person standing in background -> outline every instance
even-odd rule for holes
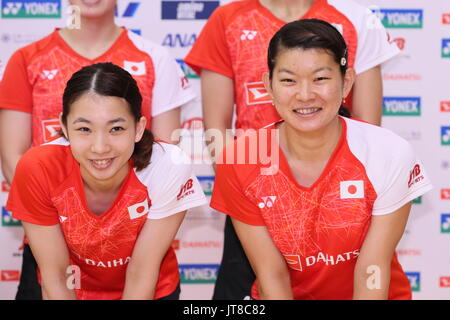
[[[181,69],[165,48],[147,40],[123,27],[116,26],[114,19],[116,0],[70,0],[69,4],[80,7],[80,29],[59,28],[44,38],[18,50],[12,55],[7,64],[0,87],[0,156],[2,160],[2,172],[7,181],[11,183],[18,160],[30,147],[49,142],[59,137],[59,115],[62,109],[62,95],[67,81],[75,71],[84,66],[99,62],[111,62],[127,70],[136,80],[143,98],[142,113],[147,119],[147,128],[151,129],[155,138],[170,142],[173,131],[180,127],[180,106],[194,99],[195,95]],[[31,253],[29,246],[25,244],[24,248],[21,278],[16,299],[41,299],[41,290],[36,278],[36,263]]]
[[[262,74],[267,71],[267,59],[266,54],[270,38],[286,23],[300,19],[315,18],[324,20],[335,26],[342,34],[348,46],[348,65],[355,69],[356,77],[353,90],[345,103],[349,108],[353,117],[375,124],[380,125],[382,109],[382,91],[381,64],[397,55],[400,51],[395,44],[390,42],[386,31],[374,14],[354,1],[346,0],[244,0],[229,3],[218,8],[208,20],[192,49],[185,58],[185,62],[193,68],[201,77],[203,115],[205,130],[213,128],[221,131],[225,141],[228,129],[256,129],[273,123],[281,119],[262,83]],[[242,299],[250,296],[250,289],[255,277],[234,231],[231,221],[227,215],[225,226],[224,251],[213,298],[218,299]],[[233,125],[233,111],[236,111],[236,120]]]

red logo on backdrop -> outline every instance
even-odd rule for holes
[[[0,280],[3,281],[19,281],[20,277],[20,271],[18,270],[2,270],[0,274]]]
[[[400,50],[404,50],[405,46],[405,38],[396,38],[392,40],[396,43],[396,44]]]
[[[8,182],[6,181],[2,181],[1,186],[1,191],[4,192],[9,192],[10,190],[10,186]]]
[[[450,277],[448,276],[442,276],[444,277],[440,277],[440,287],[450,288]]]
[[[450,13],[444,13],[442,16],[442,23],[445,24],[450,24]]]
[[[450,200],[450,189],[441,189],[441,199],[446,200]]]
[[[440,106],[440,111],[443,112],[450,112],[450,101],[441,101]]]
[[[203,119],[199,117],[195,117],[185,121],[181,124],[181,128],[191,130],[203,130]]]
[[[245,84],[247,99],[247,104],[250,105],[269,103],[273,102],[272,101],[272,100],[265,88],[263,82],[255,82],[251,83],[247,83]]]
[[[172,246],[173,250],[179,250],[180,248],[180,240],[176,239],[174,241],[173,239]]]
[[[52,119],[50,120],[43,120],[42,122],[44,137],[44,142],[49,142],[56,139],[60,137],[59,133],[58,132],[60,129],[60,123],[58,119]]]
[[[180,200],[185,197],[189,195],[194,193],[194,190],[191,190],[193,186],[193,179],[189,179],[181,188],[179,193],[177,196],[177,200]]]
[[[412,170],[410,172],[410,177],[408,182],[408,186],[409,188],[414,184],[419,182],[424,179],[424,177],[421,173],[420,166],[419,164],[416,164]]]

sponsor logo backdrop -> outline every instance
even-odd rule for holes
[[[396,43],[402,51],[400,55],[383,66],[384,91],[383,108],[383,126],[389,128],[410,141],[421,158],[436,188],[415,201],[406,231],[398,248],[398,255],[411,283],[414,299],[450,299],[450,260],[447,255],[450,241],[450,204],[449,164],[450,160],[450,93],[448,89],[448,72],[450,68],[450,2],[446,0],[427,1],[421,0],[356,0],[377,13],[390,35],[390,39]],[[116,15],[117,22],[149,39],[166,47],[181,66],[194,89],[200,93],[200,82],[198,77],[182,60],[195,42],[203,25],[217,6],[232,1],[198,1],[118,0]],[[182,283],[181,299],[210,299],[222,253],[224,216],[204,205],[189,212],[174,242],[174,247],[179,260]],[[9,57],[15,50],[48,34],[56,27],[63,27],[68,19],[66,0],[0,0],[0,79]],[[9,188],[0,174],[0,205],[3,209],[0,230],[0,299],[13,299],[17,288],[21,262],[23,230],[19,221],[14,220],[4,208]],[[195,170],[206,195],[210,197],[214,182],[214,173],[210,165],[203,164],[208,157],[204,147],[192,144],[191,157],[194,161]],[[182,116],[183,128],[190,132],[185,139],[201,135],[203,130],[200,95],[196,100],[183,107]],[[256,83],[249,91],[251,99],[265,99],[255,94],[258,88]]]

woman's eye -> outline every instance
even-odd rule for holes
[[[293,83],[295,81],[291,79],[281,79],[281,82],[289,83]]]
[[[110,130],[113,132],[117,132],[125,130],[123,127],[114,127]]]
[[[89,132],[90,130],[90,129],[86,127],[83,127],[76,129],[76,131],[85,132]]]
[[[318,77],[314,79],[316,80],[314,81],[322,81],[330,79],[331,78],[325,77]]]

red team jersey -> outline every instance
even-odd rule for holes
[[[262,74],[267,71],[267,51],[270,40],[277,31],[287,23],[276,17],[257,0],[245,0],[233,2],[218,8],[208,20],[201,33],[185,60],[199,75],[202,68],[210,70],[233,79],[235,88],[236,122],[235,127],[244,129],[255,128],[261,128],[280,119],[262,82]],[[342,34],[348,46],[349,67],[354,67],[357,74],[364,72],[395,56],[399,51],[395,44],[389,43],[387,33],[379,21],[374,19],[369,10],[350,0],[316,0],[310,9],[302,18],[317,18],[332,23]]]
[[[249,225],[266,226],[274,243],[284,257],[289,269],[294,299],[352,299],[354,268],[370,224],[372,215],[390,214],[432,188],[422,165],[415,156],[409,143],[388,130],[362,122],[340,117],[343,127],[341,138],[321,176],[309,187],[300,186],[297,182],[278,144],[271,148],[280,155],[275,171],[263,173],[267,164],[261,164],[261,160],[246,164],[217,164],[216,180],[211,203],[213,208]],[[394,253],[391,270],[391,280],[389,290],[389,299],[411,299],[411,287]],[[244,136],[238,139],[226,149],[226,154],[234,147],[235,153],[244,150],[249,151],[248,147],[242,148]],[[256,283],[252,290],[252,296],[258,298]]]
[[[79,266],[81,271],[81,289],[75,291],[78,299],[120,299],[124,288],[126,271],[137,237],[147,219],[160,219],[196,206],[206,204],[206,199],[199,183],[192,171],[189,160],[178,147],[164,143],[154,143],[150,165],[138,172],[131,168],[114,202],[108,210],[101,215],[92,214],[87,206],[79,165],[73,157],[69,145],[62,137],[49,144],[33,148],[26,152],[18,164],[6,207],[12,212],[14,218],[38,225],[59,225],[63,232],[70,254],[71,264]],[[158,281],[155,292],[155,299],[169,295],[175,290],[179,280],[178,266],[174,250],[170,248],[162,262]]]
[[[46,37],[16,51],[8,61],[0,87],[0,108],[22,111],[32,114],[32,145],[36,146],[50,141],[58,137],[59,121],[59,115],[62,110],[62,97],[67,82],[74,72],[85,66],[101,62],[111,62],[127,70],[137,82],[143,99],[142,106],[142,113],[147,119],[147,125],[149,129],[153,117],[177,107],[193,99],[195,95],[181,69],[165,48],[147,40],[124,28],[120,36],[110,48],[100,56],[92,60],[82,57],[71,48],[58,33],[58,29]]]

